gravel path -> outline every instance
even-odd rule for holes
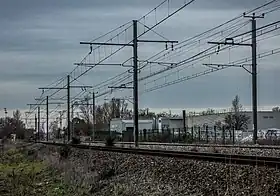
[[[63,161],[59,159],[59,148],[37,144],[28,148],[39,152],[39,157],[49,162],[54,166],[64,171],[66,180],[75,185],[88,187],[88,194],[101,196],[110,195],[118,195],[129,196],[133,195],[154,196],[187,195],[200,196],[204,195],[207,196],[232,195],[236,196],[243,195],[256,195],[267,196],[280,195],[280,170],[276,169],[258,168],[247,166],[230,165],[188,160],[181,160],[170,158],[155,157],[96,151],[76,149],[72,148],[69,158]]]

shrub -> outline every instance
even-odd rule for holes
[[[72,144],[80,144],[81,143],[80,138],[74,137],[72,137],[71,145]]]
[[[192,148],[189,150],[192,152],[199,152],[199,151],[196,146]]]
[[[103,169],[100,175],[100,179],[103,180],[108,179],[114,176],[116,172],[114,168],[106,168],[104,169]]]
[[[184,134],[183,134],[182,138],[183,142],[188,143],[193,143],[193,140],[192,136],[188,133]]]
[[[59,150],[60,157],[66,159],[69,157],[71,149],[68,145],[64,145],[66,146],[61,147]]]
[[[114,146],[115,138],[114,138],[110,136],[108,136],[105,141],[105,146]]]
[[[219,150],[217,149],[213,146],[212,148],[211,146],[211,152],[214,153],[219,153]]]
[[[257,144],[262,145],[280,145],[280,140],[278,139],[258,139],[257,142]]]

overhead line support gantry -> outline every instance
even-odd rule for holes
[[[248,46],[250,46],[252,49],[252,71],[250,72],[252,76],[252,100],[253,120],[253,141],[255,145],[257,142],[257,132],[258,128],[257,119],[257,47],[256,30],[257,32],[256,23],[256,19],[259,18],[264,18],[264,14],[260,15],[261,16],[256,16],[254,12],[252,16],[247,16],[244,12],[244,17],[247,18],[251,18],[252,26],[252,31],[251,29],[252,35],[252,40],[251,44],[238,43],[234,43],[234,39],[232,38],[226,38],[225,42],[208,42],[209,44],[228,45]],[[226,65],[221,65],[224,66]]]
[[[178,41],[162,40],[140,40],[138,39],[137,26],[137,20],[133,20],[133,39],[132,43],[122,43],[124,44],[118,43],[106,43],[86,42],[80,42],[80,44],[95,45],[119,46],[129,46],[133,47],[133,87],[129,87],[130,88],[134,89],[133,90],[133,99],[134,99],[133,103],[134,109],[133,108],[134,114],[134,138],[135,146],[138,147],[139,124],[138,113],[138,51],[137,47],[139,42],[152,43],[178,43]],[[108,87],[111,88],[128,88],[128,87],[124,87],[120,86],[121,87]]]

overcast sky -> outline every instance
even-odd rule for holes
[[[40,96],[41,92],[38,87],[46,86],[64,76],[74,68],[73,62],[79,62],[88,51],[88,46],[80,45],[79,41],[87,41],[99,36],[114,28],[134,19],[138,19],[161,2],[162,0],[89,0],[78,1],[72,0],[51,0],[47,1],[29,0],[1,0],[0,5],[0,63],[1,67],[0,76],[0,102],[1,114],[4,107],[10,110],[17,109],[27,109],[26,103],[34,103],[34,97]],[[229,107],[232,99],[236,94],[240,95],[243,105],[251,106],[251,76],[244,70],[236,67],[221,71],[154,91],[140,96],[140,107],[161,108],[218,108]],[[264,0],[197,0],[193,3],[155,29],[169,39],[182,41],[230,19],[263,3]],[[259,69],[258,98],[260,106],[274,106],[279,105],[280,92],[279,87],[279,56],[273,56],[259,61]],[[91,71],[84,77],[79,80],[83,83],[90,86],[124,71],[124,68],[100,67]],[[153,45],[148,44],[139,46],[139,58],[144,58],[157,51],[161,50],[166,46],[159,44]],[[280,47],[280,42],[276,40],[268,41],[258,47],[258,51],[264,51],[275,48]],[[128,49],[116,56],[115,61],[122,61],[131,57],[132,51]],[[250,50],[242,49],[232,57],[237,60],[250,55]],[[259,25],[275,21],[280,14],[260,20]],[[133,94],[126,91],[122,94],[113,94],[108,97],[126,95]],[[161,13],[166,13],[166,9],[159,9],[157,13],[159,18]],[[179,74],[187,75],[193,71],[185,70]],[[144,38],[160,38],[150,34]],[[228,59],[229,52],[225,52],[223,59]],[[99,104],[104,101],[103,97],[97,100]],[[173,4],[170,9],[177,6],[177,4]]]

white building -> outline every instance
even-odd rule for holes
[[[133,131],[134,129],[134,120],[128,120],[116,119],[112,119],[110,123],[110,131],[115,132],[122,133],[124,131]],[[154,120],[139,120],[139,130],[144,130],[144,129],[148,130],[153,129]]]
[[[183,118],[181,117],[162,117],[158,118],[155,122],[155,129],[158,129],[159,131],[160,132],[165,129],[183,129],[184,127],[183,122]]]
[[[213,127],[217,121],[223,122],[225,118],[228,113],[222,113],[218,114],[203,115],[191,116],[187,116],[186,125],[186,126],[190,127],[195,126],[203,126],[207,125],[211,127]],[[258,129],[259,129],[280,128],[280,112],[266,111],[259,111],[258,114]],[[252,112],[244,112],[242,113],[250,117],[250,121],[248,125],[248,129],[251,130],[253,129],[253,116]]]
[[[175,129],[175,133],[180,129],[184,128],[183,117],[162,117],[152,120],[139,120],[139,130],[145,130],[156,129],[160,132],[167,129]],[[212,128],[217,121],[224,122],[225,117],[230,113],[216,113],[218,114],[204,115],[186,116],[185,125],[188,128],[196,126],[204,127],[207,125]],[[280,112],[264,111],[258,111],[258,129],[267,129],[276,128],[280,129]],[[120,133],[123,131],[128,131],[133,130],[134,125],[132,120],[113,119],[110,123],[110,131],[116,131]],[[250,117],[248,126],[248,130],[252,130],[253,128],[252,112],[242,112]]]

